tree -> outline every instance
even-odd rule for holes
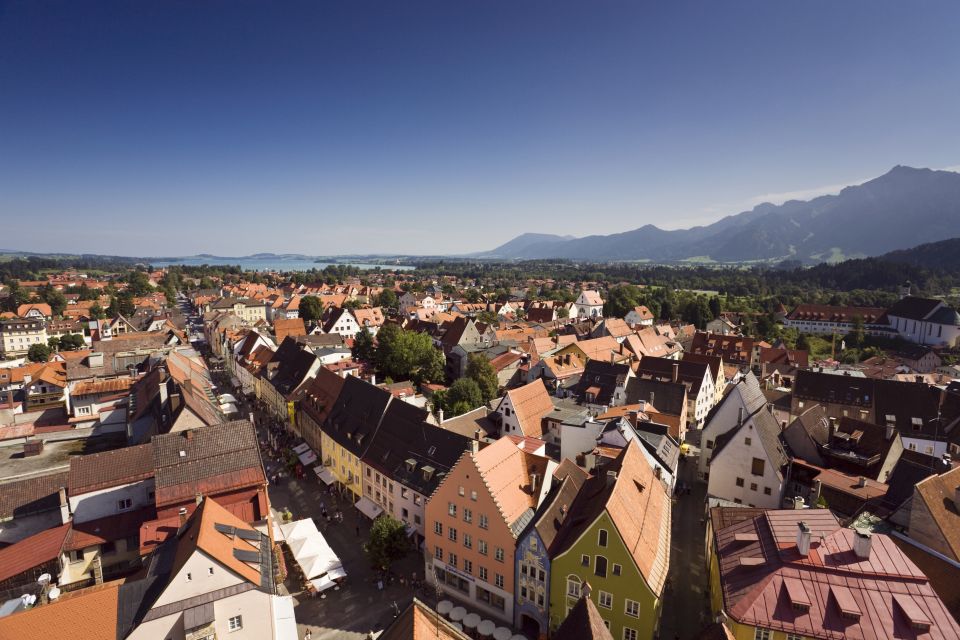
[[[305,296],[300,299],[299,314],[300,318],[307,322],[314,322],[319,321],[323,313],[323,305],[319,298],[315,296]]]
[[[101,319],[105,318],[105,314],[104,310],[99,303],[90,306],[90,317],[93,319]]]
[[[127,289],[134,296],[141,296],[153,291],[153,287],[150,283],[148,275],[142,271],[138,270],[133,270],[128,273],[127,279],[128,285]]]
[[[42,299],[51,307],[52,315],[57,317],[62,315],[67,305],[66,299],[63,293],[51,287],[46,287],[41,294]]]
[[[27,355],[28,359],[33,362],[45,362],[49,359],[51,352],[50,346],[40,343],[30,345]]]
[[[557,308],[556,314],[558,319],[565,319],[569,318],[569,309],[562,306]]]
[[[59,349],[60,343],[60,338],[57,336],[52,336],[48,338],[47,343],[51,350],[55,350]]]
[[[496,372],[488,359],[482,354],[477,353],[469,355],[468,362],[466,369],[466,377],[476,382],[481,392],[482,400],[485,403],[496,397],[499,389],[499,383]]]
[[[370,538],[363,548],[369,556],[374,567],[381,570],[388,570],[393,562],[402,558],[409,549],[409,542],[404,523],[388,515],[384,514],[375,519],[371,525]]]
[[[853,319],[852,324],[852,328],[847,338],[852,347],[859,348],[863,346],[866,338],[865,328],[863,318],[857,314]]]
[[[464,293],[464,297],[467,302],[472,304],[481,301],[482,295],[480,291],[474,288],[469,288]]]
[[[369,331],[362,327],[354,339],[354,344],[352,350],[352,356],[354,360],[366,362],[372,362],[375,356],[376,349],[373,337]]]
[[[483,399],[481,390],[477,382],[470,378],[460,378],[453,383],[449,388],[446,395],[446,404],[449,409],[451,416],[459,415],[480,407],[483,403]]]
[[[804,351],[810,352],[811,348],[810,342],[808,337],[805,333],[800,333],[796,341],[796,349]]]
[[[641,293],[638,287],[631,285],[620,285],[611,288],[608,292],[607,297],[604,303],[604,316],[614,318],[624,318],[628,312],[640,304]]]
[[[398,380],[410,379],[418,383],[427,381],[438,382],[444,378],[445,358],[443,352],[434,347],[428,334],[405,331],[393,323],[382,326],[377,335],[377,345],[374,360],[380,373]]]
[[[711,319],[715,319],[719,317],[722,310],[721,301],[719,296],[711,296],[708,303]]]
[[[488,310],[484,310],[479,313],[475,316],[475,321],[489,325],[497,323],[499,319],[496,313]]]
[[[375,305],[388,309],[396,309],[398,305],[398,298],[395,292],[391,289],[384,288],[376,297],[375,300]]]
[[[82,349],[86,347],[86,344],[82,335],[78,334],[68,334],[59,338],[59,349],[67,351],[74,351]]]

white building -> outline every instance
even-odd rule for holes
[[[886,317],[891,329],[904,339],[920,344],[933,346],[952,347],[957,345],[960,334],[960,314],[940,300],[909,296],[905,296],[887,310]]]
[[[603,306],[604,302],[596,290],[583,290],[574,303],[572,309],[572,316],[578,319],[599,318],[603,317]]]

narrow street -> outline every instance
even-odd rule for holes
[[[675,496],[673,505],[670,567],[668,584],[665,594],[660,629],[660,640],[669,640],[694,638],[709,621],[709,578],[705,565],[704,551],[705,524],[702,520],[707,486],[696,478],[696,458],[691,456],[681,462],[678,483],[685,483],[690,489],[690,494]]]

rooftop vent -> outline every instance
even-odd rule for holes
[[[796,541],[798,551],[800,555],[805,557],[809,555],[810,544],[811,540],[811,530],[805,521],[800,521],[798,524],[798,529]]]

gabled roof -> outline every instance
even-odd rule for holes
[[[379,636],[379,640],[469,640],[470,636],[466,635],[425,603],[415,597],[403,612],[390,623]]]
[[[799,370],[794,381],[794,397],[812,400],[822,403],[828,403],[854,405],[869,407],[873,405],[875,381],[867,378],[832,374],[809,370]]]
[[[571,609],[561,624],[551,636],[555,640],[614,640],[598,610],[589,597],[582,595],[575,605]]]
[[[534,519],[533,524],[545,548],[549,550],[562,526],[571,512],[571,508],[581,488],[588,478],[588,474],[571,460],[565,458],[553,473],[553,486],[550,493],[543,503]]]
[[[659,413],[680,416],[686,405],[686,388],[685,384],[633,377],[627,382],[626,391],[626,404],[636,404],[642,401],[653,405]]]
[[[71,526],[67,523],[54,528],[45,530],[30,536],[13,544],[0,549],[0,583],[4,582],[35,567],[57,560],[62,550],[65,538]]]
[[[58,640],[116,640],[119,636],[117,626],[119,580],[72,592],[63,593],[56,602],[31,608],[0,618],[0,638],[22,640],[49,640],[54,637]]]
[[[305,412],[309,414],[319,426],[323,424],[337,399],[344,384],[344,379],[326,368],[321,367],[316,376],[306,385],[301,396],[301,406]]]
[[[506,395],[509,399],[521,430],[526,437],[540,437],[542,433],[541,419],[553,410],[553,403],[542,380],[538,379],[521,387],[507,391]]]
[[[709,372],[709,364],[688,361],[680,361],[659,357],[642,357],[636,372],[638,377],[667,381],[672,381],[674,366],[677,366],[677,381],[689,386],[689,394],[696,395],[700,392],[700,388]]]
[[[303,319],[297,318],[288,319],[286,318],[278,317],[274,319],[274,330],[278,342],[283,342],[289,336],[296,337],[306,335],[306,329]]]
[[[629,364],[614,364],[601,360],[589,360],[578,383],[573,390],[581,402],[587,402],[587,394],[591,395],[590,404],[607,405],[612,401],[615,390],[619,386],[625,385],[627,378],[631,371]]]
[[[144,480],[154,476],[153,443],[149,443],[103,452],[71,457],[68,485],[71,496]]]
[[[960,466],[943,474],[930,476],[916,485],[915,494],[915,499],[922,501],[926,506],[946,545],[950,548],[954,559],[960,559],[960,505],[957,501],[960,494]]]
[[[530,472],[538,473],[540,478],[544,478],[549,459],[522,450],[507,436],[471,455],[480,474],[499,510],[500,515],[516,538],[533,516],[537,505],[537,495],[530,490]]]
[[[604,511],[614,524],[620,537],[650,589],[659,597],[662,592],[669,568],[671,512],[671,499],[662,483],[656,478],[652,467],[643,454],[638,442],[630,441],[617,458],[601,469],[583,485],[571,510],[571,514],[558,536],[551,554],[552,558],[567,551]]]
[[[742,424],[734,426],[716,439],[716,445],[711,459],[715,460],[734,436],[742,431],[747,432],[751,426],[763,448],[771,465],[778,470],[782,470],[789,461],[789,457],[782,442],[780,426],[775,418],[766,408],[766,404],[762,404],[751,411],[748,406]],[[723,402],[731,401],[735,396],[733,392],[724,397]],[[760,398],[764,399],[761,393]]]
[[[41,513],[59,508],[59,488],[68,486],[69,472],[64,471],[0,484],[0,521]]]
[[[905,296],[899,300],[886,310],[886,314],[906,319],[921,321],[927,319],[942,304],[942,300],[925,298],[913,296]],[[956,324],[949,321],[948,324]]]
[[[345,380],[339,395],[328,414],[324,430],[331,438],[356,456],[361,458],[370,445],[392,398],[390,392],[370,384],[354,376],[348,376]]]
[[[813,638],[860,638],[864,640],[924,639],[937,640],[960,637],[960,629],[923,574],[885,534],[872,534],[869,557],[861,558],[854,551],[854,530],[842,528],[828,509],[800,510],[769,510],[750,517],[738,518],[727,526],[715,526],[714,545],[718,558],[724,609],[733,620],[741,624],[771,629]],[[801,520],[810,532],[810,549],[807,557],[799,554],[796,542]],[[917,626],[925,616],[929,629],[925,632]],[[711,518],[717,523],[717,512],[724,508],[711,509]]]

